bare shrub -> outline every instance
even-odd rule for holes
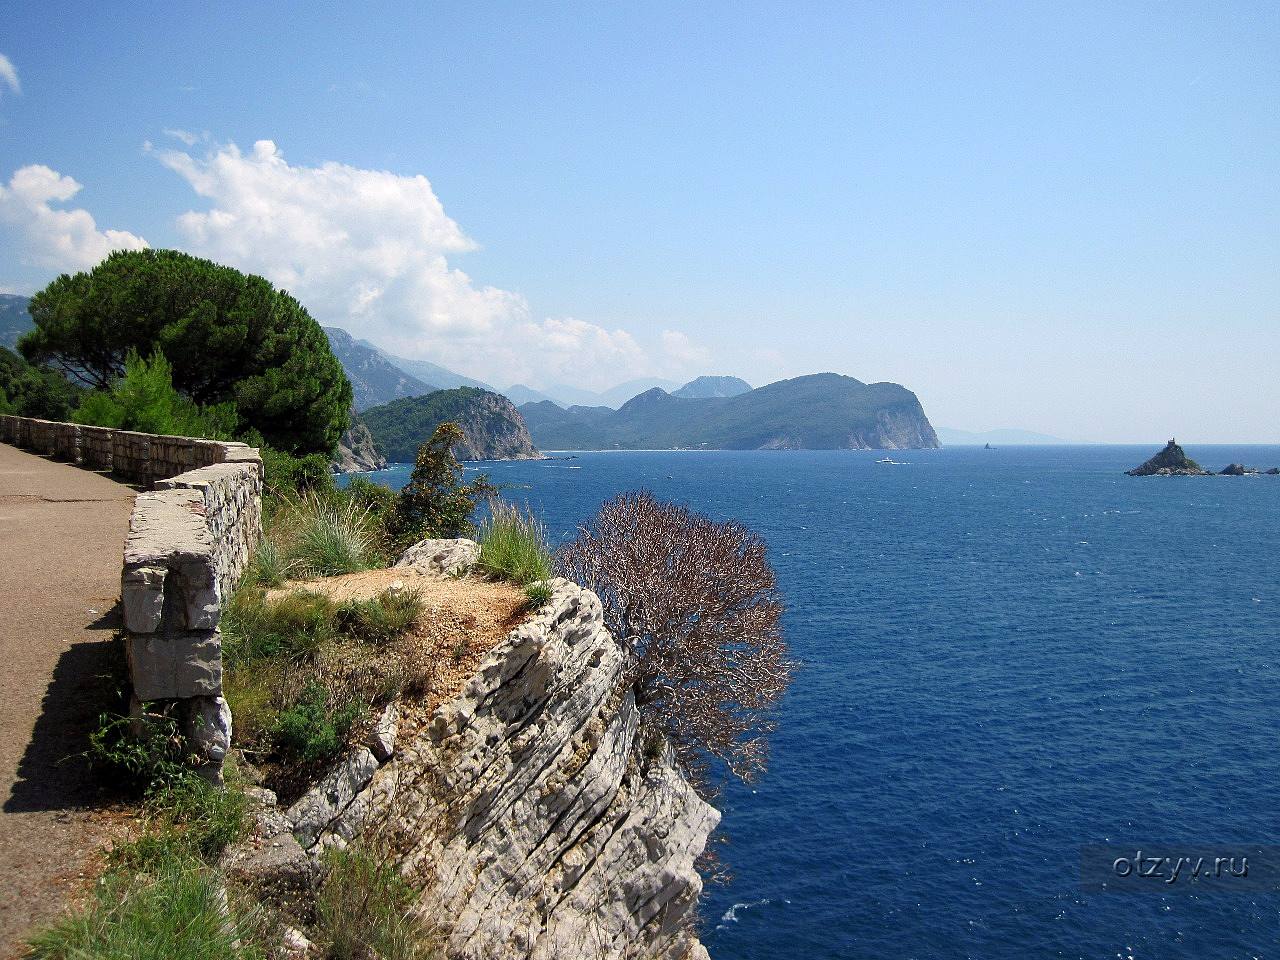
[[[679,505],[660,502],[647,492],[632,492],[609,501],[575,539],[561,548],[556,558],[558,573],[594,591],[602,601],[606,626],[631,657],[628,674],[646,727],[664,733],[684,766],[701,786],[706,787],[709,756],[721,760],[732,774],[749,781],[765,768],[768,735],[773,725],[769,711],[786,689],[792,668],[779,624],[782,607],[763,539],[736,521],[719,523]]]

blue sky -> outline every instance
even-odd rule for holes
[[[935,423],[977,429],[1010,425],[1091,440],[1280,441],[1280,5],[1272,3],[1030,4],[345,4],[341,5],[27,4],[10,11],[1,30],[0,162],[0,287],[25,293],[119,245],[177,246],[266,274],[299,295],[318,319],[498,384],[572,382],[599,387],[640,375],[739,374],[754,383],[825,369],[914,388]]]

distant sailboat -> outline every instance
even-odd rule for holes
[[[990,450],[994,449],[988,441],[984,446],[984,449],[989,450]]]

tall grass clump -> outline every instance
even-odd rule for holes
[[[228,916],[219,879],[212,869],[193,859],[171,858],[158,865],[154,873],[108,875],[85,910],[71,914],[37,935],[30,943],[28,956],[40,960],[212,960],[257,960],[266,956],[253,929],[254,911],[237,917]]]
[[[367,569],[375,559],[375,548],[377,540],[377,526],[368,508],[353,498],[334,499],[323,497],[313,492],[300,498],[290,519],[293,533],[289,557],[303,576],[333,576]]]
[[[287,558],[277,544],[268,537],[264,537],[258,544],[251,557],[244,578],[247,583],[262,587],[278,587],[288,579],[295,564]]]
[[[395,868],[389,857],[380,857],[368,848],[355,846],[342,850],[331,850],[326,858],[329,872],[319,892],[316,905],[317,928],[314,935],[326,948],[325,956],[334,960],[363,960],[368,957],[377,957],[381,960],[422,960],[439,955],[426,928],[409,913],[414,898],[412,889]]]
[[[481,549],[479,565],[492,575],[507,579],[519,586],[527,588],[544,582],[551,577],[552,561],[544,524],[527,508],[522,509],[512,504],[496,500],[491,503],[490,515],[480,528],[478,538]]]

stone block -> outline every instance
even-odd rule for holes
[[[167,637],[159,633],[126,635],[126,652],[135,694],[140,700],[181,699],[192,697],[219,697],[222,692],[221,638],[217,630],[180,632]]]

